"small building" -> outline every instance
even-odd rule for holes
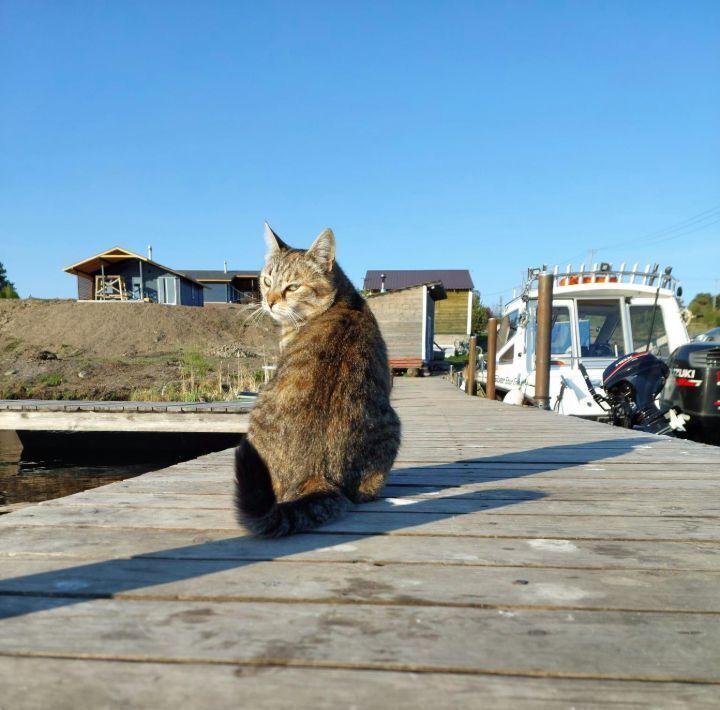
[[[434,282],[368,295],[367,302],[379,325],[387,346],[390,366],[395,369],[418,368],[429,367],[433,360],[433,343],[435,335],[436,302],[448,298],[441,282]]]
[[[247,303],[259,299],[260,295],[259,286],[259,271],[246,270],[240,271],[214,270],[183,270],[184,274],[205,286],[205,303]]]
[[[76,263],[63,270],[77,277],[78,301],[154,302],[172,305],[204,306],[204,288],[203,284],[181,272],[159,264],[151,259],[134,253],[120,247],[116,247]]]
[[[443,270],[389,270],[385,271],[367,270],[364,282],[364,290],[371,294],[395,290],[432,282],[441,281],[448,298],[436,304],[435,341],[443,348],[453,346],[456,341],[465,341],[471,333],[472,315],[472,304],[474,285],[468,269],[445,269]]]

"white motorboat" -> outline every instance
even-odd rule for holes
[[[601,263],[586,269],[583,264],[575,271],[570,264],[564,269],[530,269],[521,293],[510,301],[504,309],[498,332],[496,366],[496,391],[507,400],[517,403],[533,401],[535,390],[535,354],[538,275],[545,272],[553,274],[553,293],[550,384],[550,407],[559,413],[590,418],[599,418],[607,413],[594,401],[580,370],[580,362],[584,365],[595,388],[602,393],[602,374],[609,364],[625,354],[649,351],[666,361],[675,349],[689,341],[685,317],[678,300],[681,290],[669,267],[660,272],[658,264],[639,269],[637,264],[627,271],[623,263],[618,270],[608,263]],[[486,384],[486,370],[482,362],[477,380]]]

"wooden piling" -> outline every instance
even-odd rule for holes
[[[488,338],[486,358],[486,395],[488,399],[495,399],[495,383],[496,363],[497,341],[497,319],[493,317],[488,319]]]
[[[476,392],[476,367],[477,357],[476,353],[477,339],[476,335],[471,335],[469,341],[469,353],[467,369],[466,392],[469,395],[473,396]]]
[[[548,410],[550,409],[550,398],[549,393],[550,371],[552,312],[553,286],[554,276],[543,272],[538,278],[537,333],[535,355],[535,403],[538,408]]]

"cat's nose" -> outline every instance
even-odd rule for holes
[[[272,311],[273,306],[280,301],[280,294],[274,293],[268,293],[266,297],[266,301],[269,307]]]

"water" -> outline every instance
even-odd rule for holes
[[[195,437],[183,435],[183,446],[174,445],[178,438],[168,440],[167,435],[154,435],[154,439],[162,444],[152,447],[150,456],[145,445],[133,447],[125,436],[118,447],[112,448],[113,434],[108,434],[100,447],[97,441],[92,441],[93,447],[83,446],[72,447],[85,456],[82,460],[70,455],[67,448],[52,446],[53,441],[48,435],[49,448],[37,447],[31,451],[24,451],[16,432],[0,430],[0,514],[9,512],[16,506],[57,498],[136,476],[236,444],[239,438],[197,437],[196,444],[188,446],[187,442]]]

